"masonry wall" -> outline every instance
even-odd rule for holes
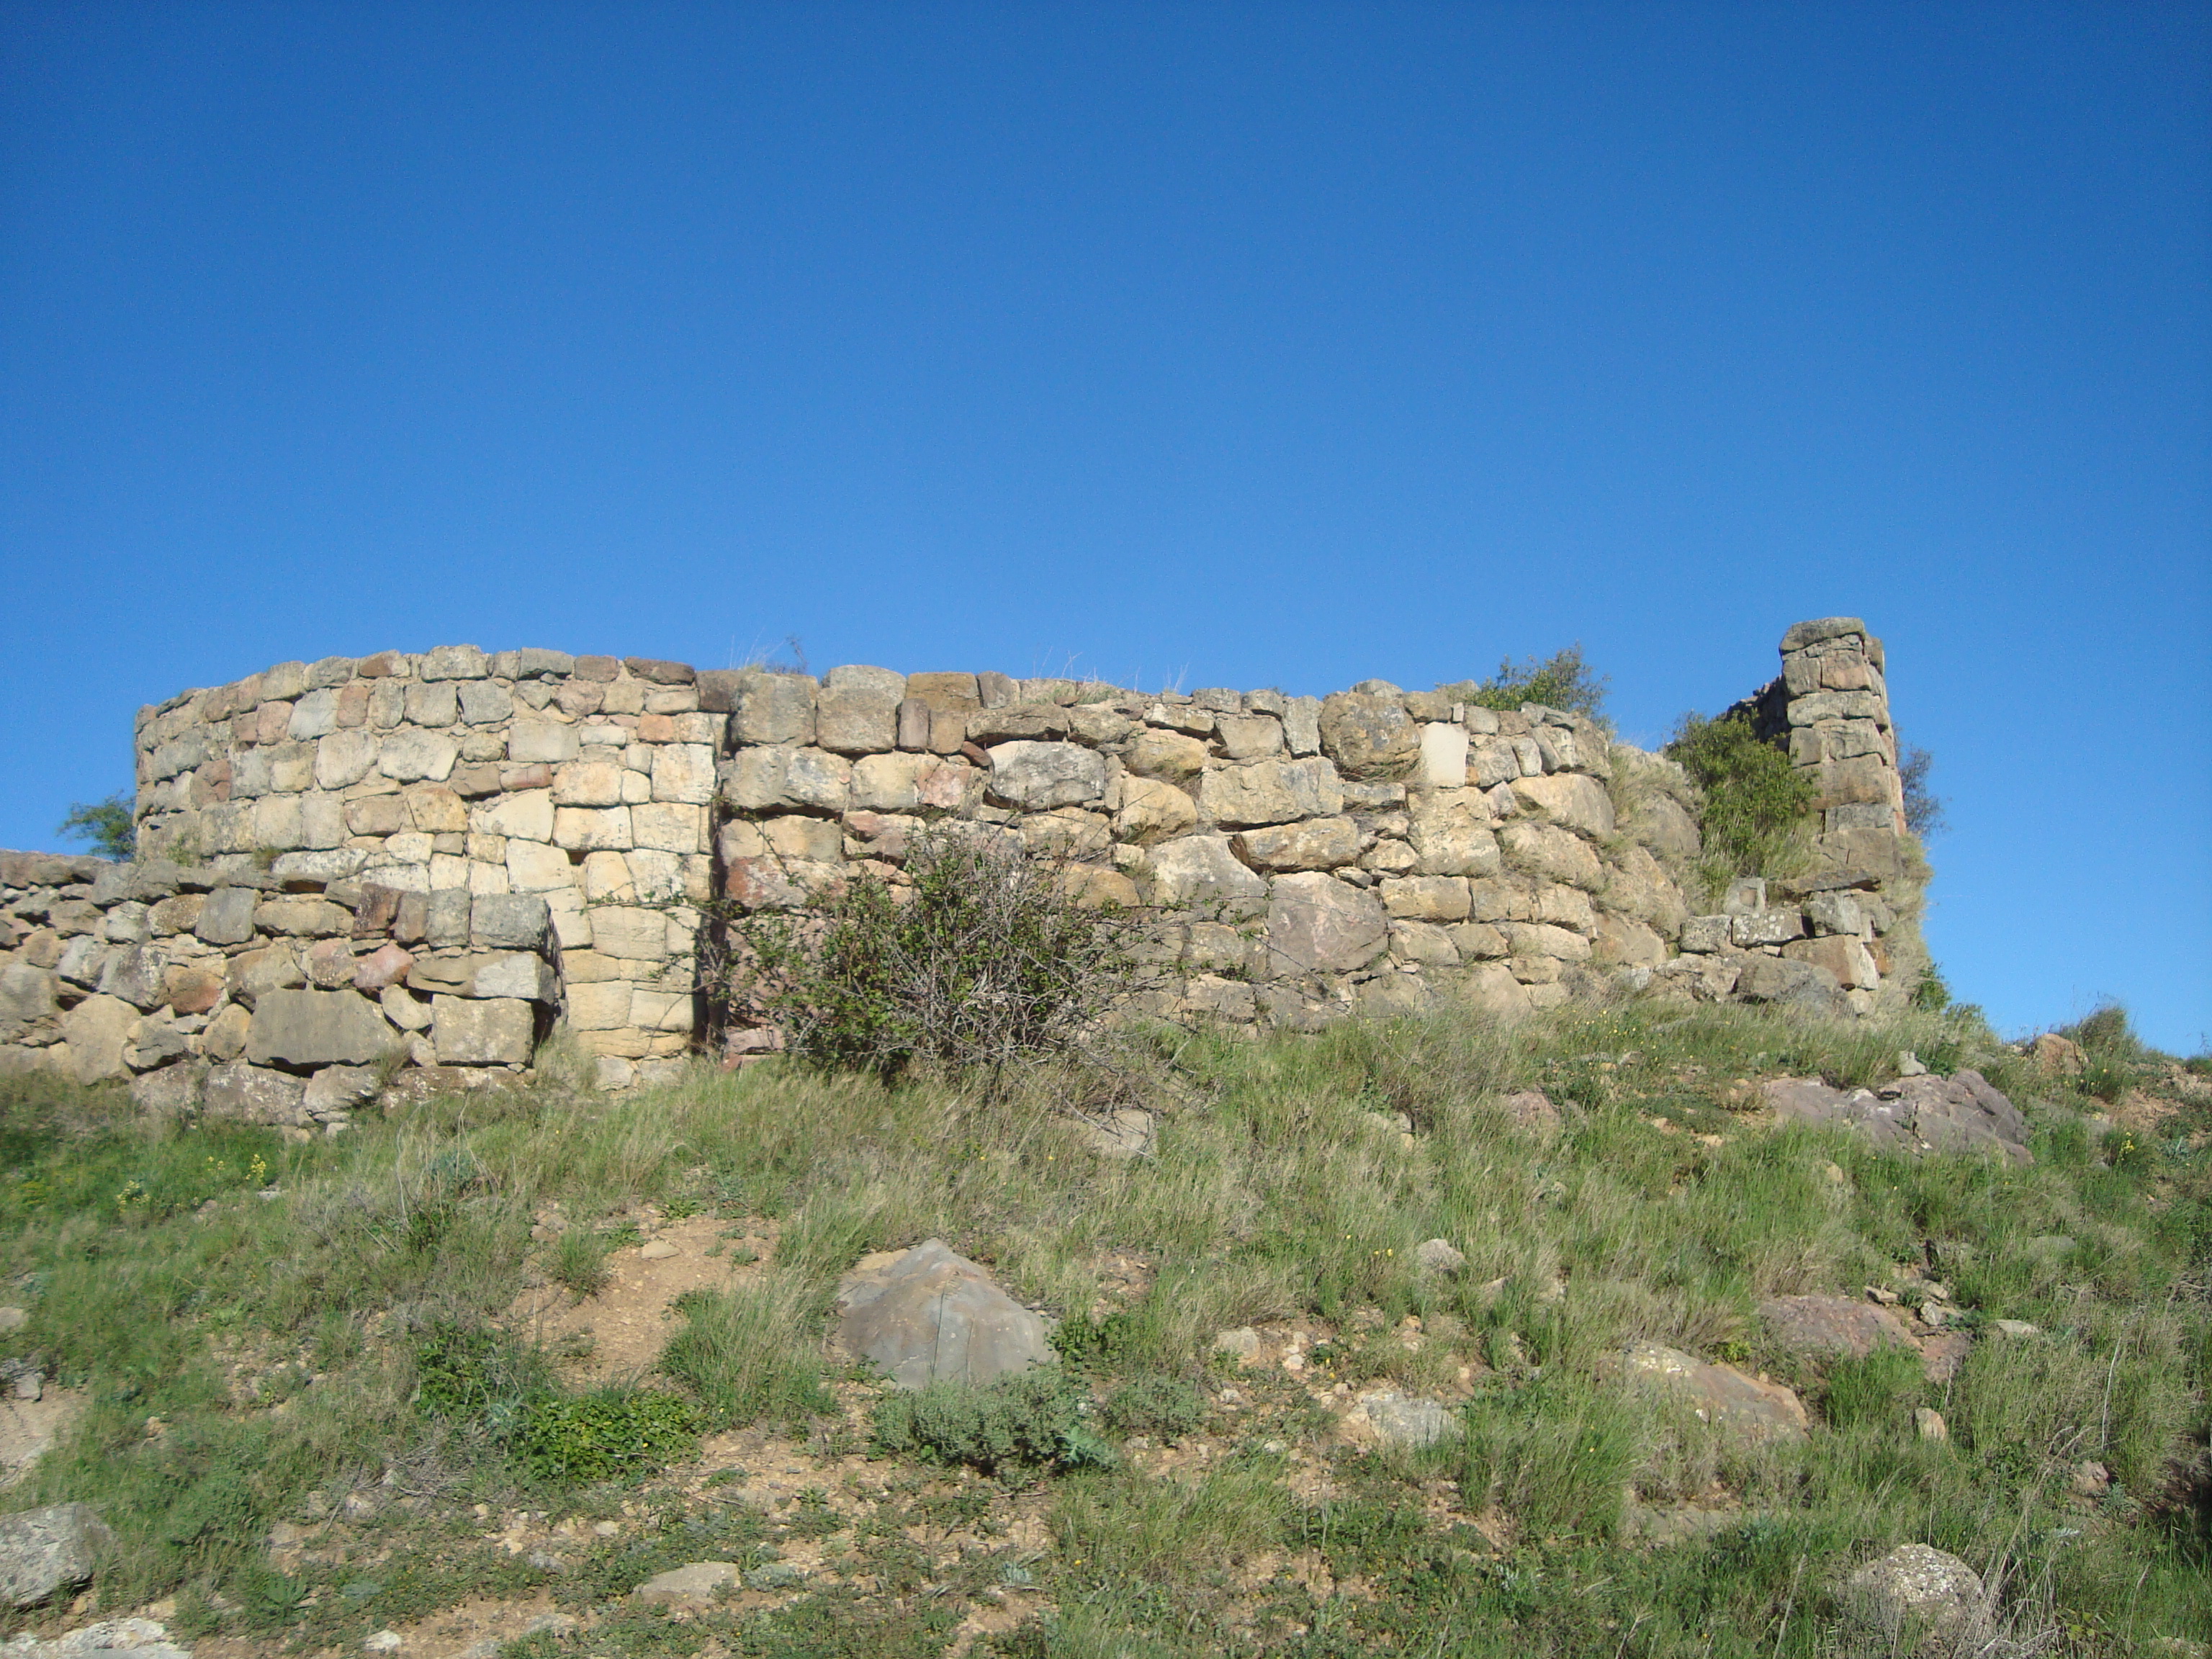
[[[1307,1030],[1346,1014],[1411,1012],[1454,999],[1510,1014],[1611,992],[1780,1000],[1864,1013],[1902,989],[1882,963],[1914,889],[1879,645],[1854,618],[1790,629],[1780,677],[1741,706],[1788,746],[1822,793],[1814,873],[1790,885],[1738,884],[1715,915],[1700,914],[1695,793],[1672,763],[1616,742],[1587,720],[1534,706],[1499,712],[1374,680],[1325,699],[1222,690],[1143,695],[1102,684],[852,666],[810,676],[471,647],[283,665],[142,711],[137,723],[139,864],[0,854],[0,1069],[46,1066],[88,1081],[126,1078],[149,1104],[326,1127],[380,1096],[519,1072],[549,1031],[568,1030],[611,1088],[648,1077],[707,1043],[732,1054],[772,1047],[775,1036],[720,1019],[695,989],[694,948],[706,901],[781,908],[856,868],[896,876],[912,835],[934,819],[1070,854],[1091,902],[1195,903],[1173,939],[1182,976],[1151,1012],[1174,1018]]]

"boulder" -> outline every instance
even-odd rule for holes
[[[1037,811],[1097,801],[1104,794],[1107,763],[1097,751],[1067,743],[1013,741],[997,744],[989,750],[991,763],[988,789],[992,798],[1007,805]]]
[[[840,1344],[850,1356],[874,1362],[901,1388],[917,1389],[939,1380],[983,1383],[1053,1360],[1044,1320],[1011,1300],[981,1267],[933,1238],[907,1251],[867,1258],[843,1280],[838,1298]]]
[[[1419,755],[1419,731],[1398,696],[1345,691],[1324,699],[1320,711],[1319,732],[1322,750],[1348,776],[1355,778],[1402,777],[1412,768]]]
[[[736,1564],[726,1562],[702,1562],[690,1564],[660,1573],[643,1583],[632,1594],[632,1600],[648,1605],[706,1607],[742,1587],[743,1571]]]
[[[1853,1128],[1883,1147],[1905,1152],[1996,1151],[2018,1164],[2033,1162],[2028,1148],[2029,1126],[2010,1101],[1975,1072],[1964,1069],[1948,1080],[1930,1074],[1900,1079],[1879,1091],[1836,1090],[1816,1079],[1773,1079],[1761,1085],[1762,1101],[1781,1121]]]
[[[0,1595],[19,1609],[39,1605],[61,1590],[85,1583],[93,1577],[98,1549],[112,1541],[113,1534],[89,1506],[76,1502],[0,1516]]]
[[[1555,822],[1593,836],[1607,836],[1614,833],[1615,816],[1610,795],[1602,785],[1587,775],[1564,772],[1514,781],[1511,785],[1515,797],[1524,811],[1534,811]]]
[[[1844,1601],[1856,1620],[1879,1632],[1891,1652],[1948,1651],[1976,1643],[1986,1634],[1990,1620],[1988,1600],[1982,1580],[1961,1559],[1923,1544],[1904,1544],[1855,1572],[1848,1581]]]
[[[1742,959],[1735,983],[1735,995],[1746,1001],[1778,1004],[1819,1014],[1836,1014],[1844,1008],[1841,989],[1833,975],[1814,964],[1753,954]]]
[[[1360,835],[1351,818],[1339,816],[1244,830],[1233,838],[1234,848],[1245,861],[1256,868],[1273,871],[1332,870],[1353,862],[1359,852]]]
[[[1839,1296],[1798,1295],[1772,1298],[1761,1304],[1758,1311],[1762,1321],[1782,1347],[1793,1352],[1864,1358],[1880,1345],[1890,1344],[1917,1351],[1917,1345],[1909,1325],[1888,1308]]]
[[[203,1084],[204,1109],[208,1117],[273,1126],[302,1126],[307,1121],[303,1081],[283,1073],[238,1061],[212,1067]]]
[[[1754,1378],[1729,1365],[1701,1361],[1688,1354],[1652,1341],[1633,1343],[1622,1357],[1621,1370],[1627,1378],[1652,1385],[1694,1407],[1701,1419],[1719,1423],[1746,1440],[1797,1439],[1805,1437],[1809,1419],[1796,1394],[1783,1385]]]
[[[1462,1252],[1439,1237],[1425,1241],[1416,1246],[1413,1254],[1416,1267],[1424,1272],[1446,1276],[1456,1276],[1466,1266],[1466,1259]]]
[[[1236,859],[1224,836],[1188,836],[1152,847],[1147,859],[1151,899],[1155,902],[1185,903],[1200,907],[1224,905],[1241,913],[1255,911],[1268,899],[1268,883]]]

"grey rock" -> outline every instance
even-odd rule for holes
[[[1759,1317],[1779,1345],[1791,1352],[1864,1358],[1884,1343],[1917,1350],[1917,1340],[1906,1322],[1886,1307],[1844,1297],[1809,1294],[1771,1298],[1759,1306]]]
[[[1154,902],[1187,903],[1200,907],[1224,906],[1241,915],[1254,912],[1268,899],[1268,883],[1235,858],[1227,838],[1221,836],[1192,836],[1165,842],[1152,848],[1147,856],[1148,874]]]
[[[1441,1237],[1427,1240],[1416,1246],[1413,1254],[1416,1266],[1423,1271],[1448,1276],[1455,1275],[1466,1267],[1467,1261],[1463,1253]]]
[[[335,1064],[361,1066],[376,1062],[396,1042],[376,1005],[349,990],[325,992],[302,988],[272,990],[258,998],[248,1033],[246,1058],[257,1066],[275,1064],[302,1068]]]
[[[1805,936],[1804,917],[1796,909],[1766,909],[1755,911],[1734,913],[1731,917],[1732,942],[1741,948],[1784,944]]]
[[[1318,753],[1321,746],[1320,717],[1322,706],[1322,700],[1309,696],[1286,699],[1279,712],[1284,724],[1285,743],[1293,756],[1311,756]]]
[[[813,741],[817,685],[810,676],[757,672],[744,683],[731,723],[732,738],[740,744],[805,744]]]
[[[1730,882],[1723,902],[1723,913],[1731,916],[1759,913],[1767,909],[1767,884],[1764,878],[1739,877]]]
[[[1788,653],[1804,649],[1814,645],[1852,635],[1864,635],[1867,630],[1863,619],[1850,617],[1836,617],[1799,622],[1787,629],[1781,641],[1780,651]]]
[[[1087,748],[1064,743],[1015,741],[1000,744],[989,750],[991,769],[988,789],[993,800],[1033,811],[1096,802],[1103,795],[1106,781],[1105,757]]]
[[[51,970],[19,959],[0,968],[0,1031],[11,1025],[27,1024],[58,1013],[57,975]]]
[[[541,896],[525,894],[480,895],[473,899],[470,914],[470,939],[477,947],[501,950],[538,951],[545,945],[551,924],[549,902]]]
[[[646,1604],[706,1606],[741,1588],[743,1571],[736,1564],[726,1562],[700,1562],[670,1570],[647,1580],[632,1593],[632,1600]]]
[[[1816,965],[1783,958],[1753,955],[1741,959],[1735,992],[1743,1000],[1799,1007],[1814,1013],[1836,1013],[1843,1007],[1841,988],[1834,975]]]
[[[304,1103],[305,1086],[301,1079],[274,1070],[236,1061],[213,1067],[207,1074],[203,1089],[204,1109],[208,1116],[264,1125],[300,1127],[309,1121]]]
[[[1929,1075],[1901,1079],[1876,1093],[1863,1090],[1840,1091],[1814,1079],[1775,1079],[1762,1085],[1763,1103],[1782,1121],[1850,1127],[1885,1147],[1905,1152],[1996,1151],[2016,1164],[2031,1164],[2028,1124],[2010,1102],[1975,1072],[1964,1069],[1949,1080]]]
[[[917,1389],[937,1380],[981,1383],[1052,1361],[1044,1321],[1008,1297],[983,1269],[933,1238],[887,1260],[872,1260],[845,1277],[838,1298],[840,1341],[848,1353],[875,1362],[902,1388]]]
[[[1423,1448],[1456,1436],[1461,1431],[1456,1414],[1437,1401],[1385,1390],[1361,1394],[1347,1421],[1356,1424],[1363,1421],[1378,1442],[1390,1447]]]
[[[1633,1343],[1623,1357],[1623,1372],[1628,1378],[1658,1389],[1689,1404],[1706,1419],[1720,1424],[1741,1437],[1753,1441],[1803,1438],[1809,1421],[1801,1401],[1792,1391],[1781,1384],[1759,1381],[1729,1365],[1700,1361],[1687,1353],[1653,1342]]]
[[[485,1000],[439,995],[434,998],[433,1039],[440,1065],[526,1064],[531,1058],[535,1037],[535,1016],[532,1001],[507,999]]]
[[[331,1066],[316,1072],[307,1084],[302,1102],[308,1115],[319,1121],[341,1117],[348,1111],[373,1099],[380,1088],[378,1073],[371,1068],[346,1066]]]
[[[60,1590],[81,1585],[93,1577],[98,1550],[113,1540],[113,1534],[88,1505],[70,1503],[0,1517],[0,1596],[20,1609],[44,1602]]]
[[[1319,730],[1322,749],[1347,776],[1357,778],[1397,777],[1410,769],[1419,753],[1419,730],[1397,695],[1355,692],[1338,693],[1324,700],[1320,712]]]
[[[1956,1650],[1952,1644],[1974,1643],[1986,1633],[1990,1618],[1987,1595],[1981,1577],[1959,1558],[1921,1543],[1900,1546],[1854,1573],[1848,1581],[1844,1601],[1857,1621],[1874,1627],[1897,1653]]]
[[[489,672],[485,653],[471,644],[435,647],[422,655],[417,665],[417,673],[422,681],[453,681],[483,678]]]
[[[1684,921],[1680,939],[1680,949],[1686,953],[1708,954],[1719,951],[1730,943],[1734,917],[1722,915],[1692,916]]]
[[[144,1012],[155,1008],[163,1000],[163,975],[167,963],[167,952],[158,945],[141,944],[116,951],[108,958],[100,975],[100,989],[105,994],[114,996]]]
[[[1151,1155],[1155,1147],[1157,1118],[1150,1112],[1134,1108],[1115,1110],[1098,1121],[1085,1122],[1085,1139],[1096,1153],[1109,1159],[1123,1160]]]

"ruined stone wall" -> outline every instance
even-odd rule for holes
[[[1374,680],[1325,699],[1222,690],[1143,695],[1103,684],[842,666],[821,676],[469,647],[284,665],[142,711],[137,723],[139,865],[41,854],[0,854],[0,1068],[51,1067],[86,1081],[127,1078],[149,1103],[313,1127],[392,1087],[446,1086],[521,1068],[549,1031],[566,1030],[611,1088],[678,1063],[705,1039],[739,1054],[774,1036],[717,1024],[694,983],[702,904],[783,908],[855,869],[895,875],[915,831],[938,819],[1070,855],[1089,900],[1187,905],[1171,935],[1178,975],[1151,1012],[1305,1030],[1346,1014],[1409,1012],[1450,999],[1510,1014],[1622,989],[1708,998],[1754,997],[1867,1012],[1899,988],[1884,965],[1913,870],[1878,645],[1853,618],[1790,629],[1780,677],[1745,704],[1816,781],[1823,816],[1809,876],[1735,886],[1716,915],[1700,915],[1695,792],[1673,763],[1616,742],[1589,720],[1532,705],[1501,711]]]

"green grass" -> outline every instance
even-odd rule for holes
[[[2063,1653],[2130,1653],[2207,1626],[2212,1525],[2185,1467],[2203,1450],[2212,1354],[2212,1115],[2195,1103],[2124,1149],[2083,1128],[2103,1100],[2003,1049],[1972,1018],[1924,1013],[1881,1026],[1790,1021],[1758,1009],[1627,1006],[1502,1028],[1447,1018],[1273,1040],[1164,1040],[1153,1061],[1170,1098],[1155,1158],[1102,1163],[1051,1105],[1050,1084],[983,1097],[919,1078],[893,1085],[769,1065],[609,1102],[546,1090],[444,1103],[302,1146],[254,1129],[153,1124],[117,1098],[11,1081],[0,1098],[0,1266],[32,1317],[0,1355],[41,1353],[90,1405],[10,1506],[82,1498],[121,1534],[94,1589],[103,1613],[176,1594],[185,1626],[334,1643],[487,1589],[521,1595],[552,1581],[475,1540],[471,1505],[637,1516],[557,1583],[564,1603],[602,1616],[587,1638],[532,1639],[545,1653],[620,1654],[710,1635],[732,1653],[939,1652],[969,1601],[1017,1569],[1035,1581],[1025,1627],[988,1638],[1000,1654],[1805,1654],[1856,1651],[1838,1592],[1851,1568],[1899,1541],[1924,1540],[2006,1576],[2009,1607]],[[994,1425],[936,1408],[878,1451],[863,1510],[798,1519],[683,1486],[690,1429],[767,1425],[830,1450],[864,1449],[868,1391],[836,1381],[821,1342],[837,1276],[860,1254],[934,1236],[988,1265],[1015,1295],[1062,1313],[1063,1401],[1085,1431],[1176,1443],[1177,1477],[989,1451]],[[775,1256],[743,1290],[688,1300],[652,1395],[564,1396],[542,1359],[495,1333],[527,1274],[561,1279],[568,1239],[647,1201],[774,1220]],[[1903,1048],[1942,1070],[1977,1065],[2037,1123],[2035,1164],[1889,1156],[1843,1135],[1743,1127],[1737,1080],[1784,1073],[1879,1085]],[[1931,1385],[1890,1356],[1816,1365],[1771,1350],[1755,1313],[1764,1297],[1881,1284],[1909,1262],[1942,1274],[1972,1321],[2028,1320],[2040,1336],[1980,1340],[1954,1380]],[[1277,1320],[1333,1328],[1313,1376],[1464,1398],[1460,1437],[1421,1453],[1359,1453],[1281,1372],[1226,1373],[1210,1355],[1218,1330]],[[1636,1338],[1769,1370],[1802,1389],[1818,1425],[1804,1444],[1745,1449],[1657,1400],[1607,1384],[1601,1361]],[[687,1560],[726,1559],[811,1526],[854,1565],[779,1607],[683,1627],[615,1607],[643,1577]],[[271,1571],[261,1544],[272,1523],[325,1516],[352,1496],[374,1566]],[[525,1427],[546,1403],[570,1445],[612,1433],[611,1457],[531,1459]],[[1516,1130],[1495,1103],[1524,1086],[1546,1088],[1565,1121],[1548,1142]],[[1042,1504],[1042,1553],[987,1533],[1014,1503]],[[1456,1278],[1422,1275],[1413,1247],[1441,1235],[1468,1257]],[[2089,1034],[2147,1088],[2164,1065],[2108,1030]],[[2094,1502],[2069,1490],[2084,1459],[2105,1464],[2114,1487]],[[573,1224],[535,1246],[532,1218],[556,1200]],[[1192,1405],[1232,1380],[1246,1395],[1237,1414]],[[1714,1519],[1676,1534],[1648,1524],[1686,1505]],[[1922,1442],[1911,1410],[1942,1412],[1950,1441]],[[1142,1259],[1141,1294],[1106,1276],[1115,1258]]]

